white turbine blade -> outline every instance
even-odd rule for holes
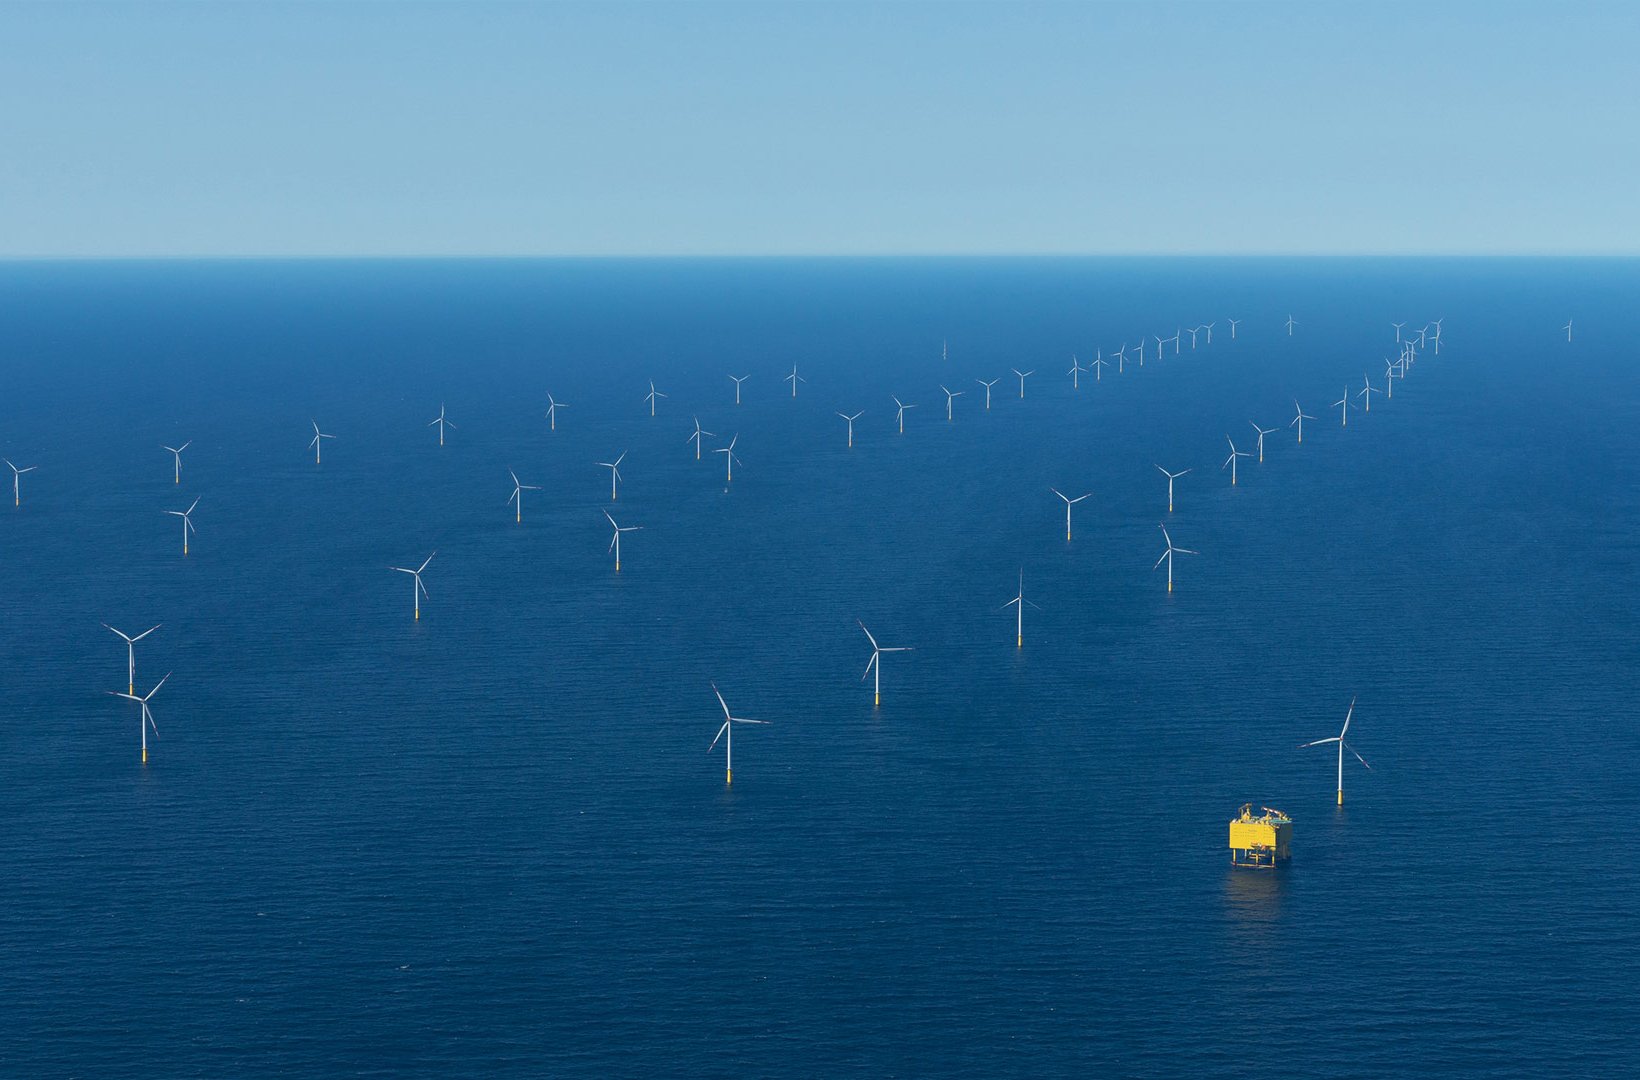
[[[714,749],[718,742],[723,736],[728,729],[730,721],[726,719],[724,723],[717,733],[707,751],[709,752]]]
[[[167,674],[159,680],[151,690],[142,699],[145,703],[152,698],[168,679],[171,672],[167,672]]]
[[[878,648],[878,644],[873,636],[860,620],[857,620],[858,623],[870,642],[874,650]]]
[[[1370,771],[1372,767],[1350,745],[1344,742],[1344,748],[1348,750],[1351,754],[1355,756],[1360,763]]]
[[[1346,733],[1353,715],[1353,709],[1356,702],[1356,698],[1352,698],[1352,701],[1347,712],[1346,719],[1340,733],[1339,739],[1342,739]]]
[[[1317,740],[1303,744],[1300,744],[1298,748],[1304,748],[1333,743],[1342,741],[1338,736],[1324,739]]]
[[[600,510],[613,527],[619,529],[618,525],[614,520],[611,515],[608,514],[607,510]]]
[[[871,673],[878,660],[878,650],[874,650],[866,666],[860,680],[863,682]]]
[[[1174,548],[1172,549],[1175,553],[1194,554],[1199,554],[1199,551],[1191,549],[1186,549]]]
[[[726,724],[732,718],[726,702],[714,682],[711,685],[714,693],[720,703],[726,718]]]
[[[432,558],[436,555],[436,551],[427,557],[427,558],[416,571],[418,575],[426,569]]]
[[[769,724],[769,721],[758,719],[731,717],[732,722],[759,724]]]

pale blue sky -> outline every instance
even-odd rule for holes
[[[1338,4],[827,5],[31,4],[0,4],[0,256],[1472,252],[1640,253],[1640,5]]]

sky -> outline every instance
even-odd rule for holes
[[[234,257],[1027,254],[1640,254],[1640,4],[1380,3],[785,4],[15,3],[0,3],[0,257]]]

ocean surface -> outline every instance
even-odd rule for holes
[[[22,506],[0,505],[0,1068],[5,1077],[519,1076],[1615,1076],[1640,1072],[1640,793],[1640,540],[1640,382],[1632,328],[1640,262],[1605,260],[1017,260],[0,263],[0,452],[21,467]],[[1231,869],[1225,823],[1248,800],[1294,816],[1293,862],[1276,874]],[[1396,354],[1394,321],[1443,335],[1367,414],[1354,394]],[[122,644],[103,623],[136,633],[139,693],[167,674],[144,767]],[[1212,321],[1196,350],[1134,364],[1133,343]],[[1336,734],[1354,697],[1344,807],[1335,807],[1335,752],[1297,745]],[[892,646],[874,709],[861,621]],[[1277,431],[1230,485],[1225,437],[1253,450],[1252,422]],[[740,717],[728,787],[714,681]],[[1124,374],[1066,375],[1128,342]],[[1180,548],[1172,594],[1157,561],[1163,520]],[[419,622],[405,574],[434,550]],[[615,573],[605,510],[630,531]],[[625,452],[618,502],[598,464]],[[1184,470],[1171,516],[1159,465]],[[1024,648],[1007,603],[1024,577]],[[188,557],[175,516],[198,497]],[[738,434],[732,486],[714,449]],[[710,433],[702,461],[686,442],[696,416]],[[1301,447],[1288,426],[1296,398],[1310,415]],[[1072,541],[1054,488],[1078,496]],[[509,470],[532,490],[515,524]],[[178,485],[165,446],[189,440]],[[334,434],[315,466],[311,422]],[[916,405],[897,435],[892,394]],[[1350,390],[1348,427],[1328,405]],[[549,431],[546,395],[568,404]]]

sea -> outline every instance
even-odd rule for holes
[[[674,1076],[1610,1077],[1640,1073],[1640,733],[1640,377],[1632,329],[1640,261],[1607,259],[905,259],[0,262],[0,453],[25,472],[0,521],[0,1075],[20,1078]],[[1293,817],[1292,861],[1274,872],[1231,867],[1226,825],[1245,802]],[[145,765],[123,643],[104,624],[135,635],[137,693],[160,681]],[[1383,378],[1398,324],[1427,343],[1389,396]],[[737,718],[729,785],[716,687]],[[863,625],[886,647],[875,707]],[[1352,703],[1340,808],[1333,745]],[[418,621],[408,574],[431,554]],[[1162,524],[1180,553],[1167,591]],[[1173,513],[1158,466],[1180,472]],[[624,528],[617,573],[606,512]]]

